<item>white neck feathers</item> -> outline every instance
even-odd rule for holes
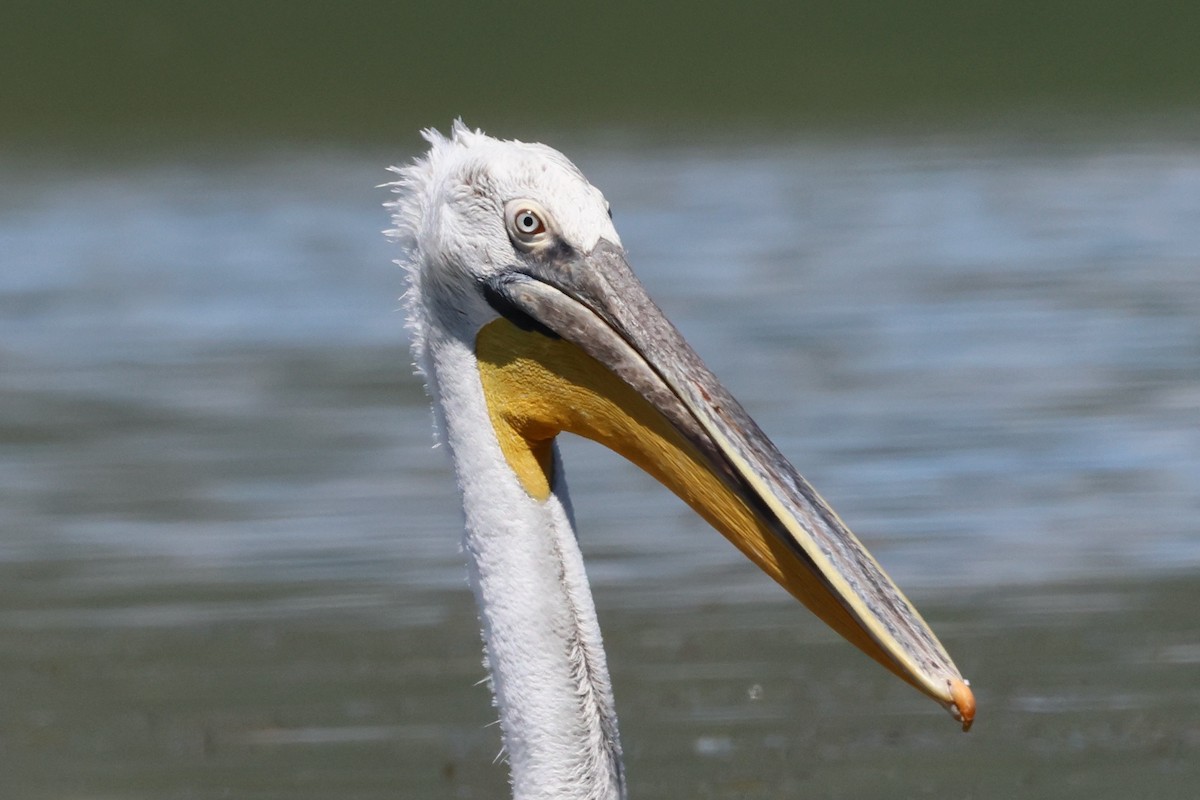
[[[527,495],[505,460],[488,415],[475,357],[469,345],[452,336],[439,336],[435,329],[426,331],[423,365],[439,416],[438,429],[451,454],[463,499],[466,519],[464,549],[468,557],[470,579],[477,601],[515,798],[519,800],[613,800],[624,797],[624,783],[610,681],[595,611],[574,529],[572,513],[561,468],[556,464],[554,492],[544,504]]]

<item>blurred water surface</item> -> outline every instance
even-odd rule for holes
[[[633,264],[660,304],[759,422],[871,547],[938,630],[980,694],[980,725],[962,738],[942,713],[818,626],[671,495],[598,446],[568,441],[564,454],[612,664],[634,797],[1127,797],[1134,789],[1190,798],[1200,774],[1200,624],[1200,494],[1200,145],[1178,137],[1092,138],[1081,144],[981,135],[942,140],[814,140],[670,146],[623,138],[559,142],[609,198]],[[309,150],[152,158],[68,169],[41,159],[0,159],[0,795],[33,798],[495,797],[506,790],[480,659],[476,622],[457,545],[461,519],[445,455],[433,451],[427,400],[411,372],[382,200],[390,154]]]

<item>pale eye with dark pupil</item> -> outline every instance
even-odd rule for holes
[[[540,218],[531,211],[526,210],[518,213],[516,217],[516,222],[518,230],[522,233],[530,235],[540,233],[545,230],[544,226]]]

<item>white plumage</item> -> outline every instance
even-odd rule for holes
[[[531,499],[509,469],[490,424],[472,345],[480,328],[499,316],[478,294],[463,290],[511,262],[513,254],[497,198],[528,196],[553,206],[565,235],[592,247],[602,236],[619,243],[602,196],[562,154],[543,145],[498,141],[455,122],[450,139],[425,131],[431,147],[428,157],[398,171],[393,233],[405,253],[397,262],[410,274],[406,305],[417,367],[426,379],[441,440],[450,450],[466,514],[464,546],[479,613],[515,798],[614,798],[624,793],[619,741],[606,660],[561,469],[552,496],[542,504]]]

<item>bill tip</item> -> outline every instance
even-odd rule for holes
[[[975,699],[968,682],[960,678],[954,678],[949,681],[949,690],[954,707],[955,717],[962,723],[963,731],[966,732],[970,730],[975,716]]]

